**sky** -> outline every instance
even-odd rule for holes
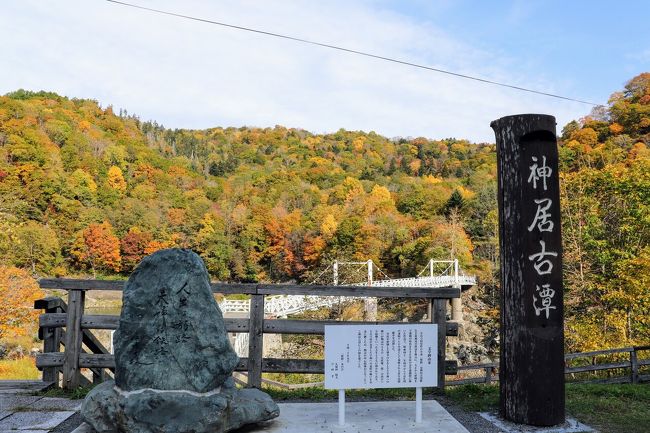
[[[488,85],[447,75],[309,45],[133,9],[99,0],[2,0],[0,8],[0,94],[23,89],[53,91],[69,97],[89,98],[172,128],[204,128],[220,126],[294,127],[320,133],[341,129],[371,131],[390,137],[466,138],[475,142],[495,142],[489,123],[499,117],[520,113],[542,113],[556,116],[559,132],[567,122],[588,115],[592,106]],[[621,90],[628,80],[642,72],[650,71],[650,33],[647,29],[650,1],[550,0],[504,1],[434,0],[202,0],[126,0],[132,3],[197,17],[289,35],[592,102],[606,104],[611,93]]]

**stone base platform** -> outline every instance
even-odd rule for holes
[[[61,398],[45,397],[41,395],[34,395],[35,392],[44,390],[52,386],[54,382],[3,380],[0,383],[0,433],[46,433],[63,423],[75,414],[81,408],[81,400],[72,400]]]
[[[583,424],[572,418],[568,417],[564,424],[550,427],[537,427],[517,424],[504,420],[494,413],[482,412],[481,416],[506,433],[593,433],[596,431],[588,426]]]
[[[338,426],[338,403],[280,403],[280,416],[273,421],[241,428],[237,433],[252,433],[256,432],[273,433],[356,433],[360,432],[369,433],[396,433],[400,432],[419,433],[470,433],[443,408],[438,402],[426,399],[423,403],[423,421],[419,424],[415,423],[415,401],[365,402],[352,402],[346,404],[346,426]],[[72,433],[93,433],[92,429],[83,424]]]

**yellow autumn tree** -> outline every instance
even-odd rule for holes
[[[382,213],[395,210],[395,203],[389,190],[385,186],[375,185],[371,191],[367,200],[366,201],[366,211],[368,214],[375,213]]]
[[[108,175],[107,181],[109,186],[113,189],[121,193],[125,193],[127,185],[122,172],[120,168],[116,166],[111,166],[108,170],[107,177]]]
[[[320,227],[321,232],[324,238],[328,240],[335,234],[338,226],[338,222],[332,214],[327,214],[324,218]]]
[[[11,266],[0,266],[0,298],[2,301],[0,304],[0,340],[7,338],[9,336],[21,336],[28,335],[37,328],[38,314],[40,313],[33,308],[34,301],[44,296],[35,279],[31,277],[27,271]]]

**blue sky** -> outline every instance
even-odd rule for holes
[[[558,131],[569,121],[589,114],[590,106],[510,90],[324,49],[126,8],[100,0],[6,1],[0,5],[0,36],[5,43],[1,49],[0,94],[20,88],[55,91],[66,96],[91,98],[174,128],[203,128],[215,126],[297,126],[315,132],[328,132],[342,128],[377,132],[387,136],[459,137],[477,141],[494,141],[489,122],[504,115],[526,112],[553,114],[558,118]],[[223,0],[215,1],[129,0],[137,4],[329,43],[585,100],[605,103],[610,94],[621,89],[626,81],[641,72],[650,71],[650,33],[647,29],[650,1],[571,1],[331,0],[324,2],[301,0]]]
[[[570,96],[596,102],[606,102],[610,94],[621,89],[626,81],[639,73],[650,70],[650,2],[642,0],[622,1],[585,0],[543,1],[537,0],[503,1],[477,1],[461,0],[436,2],[415,0],[411,1],[377,1],[381,5],[408,15],[418,21],[435,23],[442,26],[451,34],[461,35],[464,41],[473,46],[495,51],[518,60],[522,69],[541,76],[550,81],[566,84]]]

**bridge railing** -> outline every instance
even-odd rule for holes
[[[248,357],[241,358],[236,370],[247,372],[248,386],[261,388],[262,372],[324,374],[324,363],[323,359],[280,359],[263,357],[263,333],[323,335],[325,325],[366,324],[372,323],[387,324],[391,322],[354,322],[270,319],[265,313],[265,297],[273,295],[289,295],[354,298],[370,297],[385,298],[426,298],[429,303],[429,319],[438,326],[438,378],[439,388],[444,388],[446,375],[454,375],[457,371],[457,361],[446,360],[446,337],[458,335],[458,324],[446,320],[446,306],[449,299],[460,297],[460,288],[388,287],[304,285],[235,284],[213,283],[212,287],[213,293],[251,295],[249,318],[239,319],[227,318],[224,322],[229,333],[248,333]],[[64,290],[69,294],[67,304],[60,298],[51,297],[35,302],[35,308],[46,310],[39,316],[39,334],[44,342],[44,351],[36,357],[36,366],[43,371],[43,378],[57,383],[61,373],[63,387],[73,389],[84,383],[85,379],[81,372],[82,368],[92,369],[94,381],[98,382],[104,379],[107,370],[114,371],[115,359],[90,331],[94,329],[117,330],[119,316],[85,314],[86,293],[93,290],[123,291],[125,281],[86,280],[74,279],[43,279],[39,281],[41,288]]]
[[[468,286],[476,285],[476,277],[463,275],[455,276],[449,276],[443,275],[441,276],[427,276],[407,278],[376,280],[372,282],[372,287],[402,287],[400,286],[410,287],[453,286],[453,285]]]

